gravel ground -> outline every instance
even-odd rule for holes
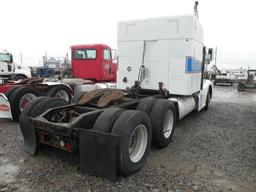
[[[87,175],[80,173],[77,167],[78,157],[66,152],[46,147],[41,150],[36,156],[31,156],[22,150],[22,137],[17,123],[5,120],[0,120],[0,192],[7,191],[124,191],[152,191],[156,192],[163,191],[176,192],[189,191],[221,191],[256,192],[256,91],[251,90],[240,93],[237,92],[236,87],[229,87],[219,86],[214,88],[214,97],[208,112],[193,113],[177,124],[172,143],[167,148],[160,150],[152,148],[146,164],[139,172],[128,177],[121,177],[118,182],[112,183],[105,179]]]

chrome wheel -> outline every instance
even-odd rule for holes
[[[55,94],[55,98],[67,100],[65,101],[69,102],[69,94],[64,90],[60,90]]]
[[[163,130],[164,136],[167,140],[169,138],[173,130],[174,120],[174,115],[172,110],[168,110],[165,115],[164,117]]]
[[[21,113],[27,105],[28,105],[30,101],[37,97],[35,94],[29,93],[27,94],[26,94],[23,96],[21,98],[19,102],[19,106]]]
[[[148,139],[148,133],[146,128],[145,125],[141,124],[136,127],[131,135],[129,143],[129,152],[130,160],[134,163],[138,163],[136,162],[140,161],[144,154],[146,150]]]

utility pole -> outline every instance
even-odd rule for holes
[[[215,67],[217,63],[217,47],[216,45],[215,52]]]
[[[21,51],[20,54],[20,63],[23,64],[23,56]]]
[[[47,50],[45,50],[45,61],[44,66],[47,66],[47,60],[48,62],[47,54]]]
[[[66,68],[70,68],[69,58],[68,51],[66,54]]]

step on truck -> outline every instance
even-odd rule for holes
[[[63,105],[59,99],[39,98],[32,103],[23,112],[20,118],[20,126],[24,139],[24,150],[33,155],[39,150],[39,145],[46,145],[64,150],[73,153],[78,153],[80,160],[79,169],[85,173],[103,177],[113,180],[117,179],[119,175],[130,175],[142,168],[147,158],[152,143],[157,148],[167,147],[171,142],[176,123],[193,111],[207,110],[212,96],[212,83],[204,78],[205,65],[210,62],[212,56],[203,43],[203,30],[196,15],[181,16],[119,22],[118,27],[118,54],[119,58],[117,76],[117,89],[100,89],[82,93],[80,98],[72,105]],[[58,107],[51,107],[54,102]]]

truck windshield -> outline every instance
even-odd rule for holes
[[[4,53],[0,53],[0,62],[10,62],[10,54]]]
[[[74,59],[96,59],[96,50],[94,49],[76,49],[78,50],[74,50],[73,56],[74,54]]]

